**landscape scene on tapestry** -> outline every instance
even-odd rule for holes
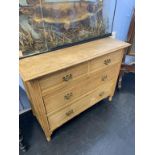
[[[75,43],[86,39],[95,37],[106,34],[108,25],[107,20],[105,23],[103,12],[104,4],[104,0],[19,0],[19,45],[20,57],[23,57],[40,53],[46,52],[52,50],[52,49],[63,45]]]

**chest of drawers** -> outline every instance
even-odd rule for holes
[[[48,141],[50,141],[51,135],[54,130],[63,124],[98,102],[103,99],[108,97],[111,101],[113,96],[122,60],[123,54],[124,49],[130,45],[124,42],[118,41],[110,38],[106,38],[86,43],[79,45],[58,50],[55,52],[51,52],[27,58],[20,60],[19,64],[20,70],[20,74],[23,80],[31,105],[34,116],[37,118],[43,130]]]

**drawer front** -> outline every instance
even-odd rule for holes
[[[112,82],[105,83],[107,84],[102,85],[96,89],[91,93],[80,99],[69,106],[58,112],[52,115],[49,115],[48,118],[50,126],[50,129],[53,130],[60,126],[64,123],[66,122],[83,111],[90,107],[96,103],[104,98],[109,96],[112,84]]]
[[[81,64],[80,64],[76,66],[71,67],[61,71],[59,71],[55,73],[48,75],[45,77],[39,79],[40,86],[42,91],[43,91],[51,87],[53,87],[57,85],[60,85],[64,83],[68,83],[73,80],[82,75],[87,73],[88,71],[88,63],[86,62]]]
[[[106,68],[106,67],[114,64],[121,61],[122,60],[122,56],[123,52],[121,51],[116,51],[118,52],[111,53],[104,56],[99,57],[94,59],[90,61],[90,71],[92,71],[96,70],[100,68]]]
[[[65,106],[66,106],[71,103],[75,100],[76,100],[81,96],[86,94],[92,91],[104,83],[105,83],[110,80],[116,78],[116,75],[119,68],[119,64],[118,64],[108,68],[106,69],[108,70],[101,70],[91,74],[87,77],[78,82],[78,83],[68,90],[64,89],[64,91],[61,91],[61,94],[58,90],[59,93],[55,94],[53,93],[49,95],[43,97],[43,99],[46,109],[47,113],[54,112]]]
[[[104,98],[108,97],[110,95],[112,88],[112,87],[114,83],[114,79],[112,79],[112,80],[107,82],[104,84],[100,86],[92,93],[91,94],[90,101],[90,105],[93,105],[98,102]]]

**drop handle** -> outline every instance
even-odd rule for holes
[[[69,100],[73,95],[72,91],[71,93],[67,93],[64,97],[64,99]]]
[[[106,75],[102,76],[102,81],[105,81],[108,77],[109,76]]]
[[[102,92],[98,95],[101,97],[106,93],[104,92]]]
[[[63,81],[70,81],[68,80],[72,79],[72,74],[68,74],[63,77]]]
[[[67,116],[69,116],[74,113],[73,109],[67,112],[66,113]]]
[[[110,58],[105,60],[104,59],[104,64],[107,65],[111,63],[111,59]]]

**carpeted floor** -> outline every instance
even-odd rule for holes
[[[28,152],[24,153],[20,151],[20,155],[82,155],[135,155],[135,144],[134,140],[135,136],[135,120],[134,116],[135,108],[135,78],[134,74],[128,74],[123,77],[122,89],[119,91],[117,90],[113,98],[112,102],[107,101],[109,100],[104,100],[95,105],[56,130],[53,134],[50,142],[47,142],[43,132],[40,126],[33,115],[29,112],[21,116],[20,117],[20,127],[23,133],[25,142],[28,146]]]

